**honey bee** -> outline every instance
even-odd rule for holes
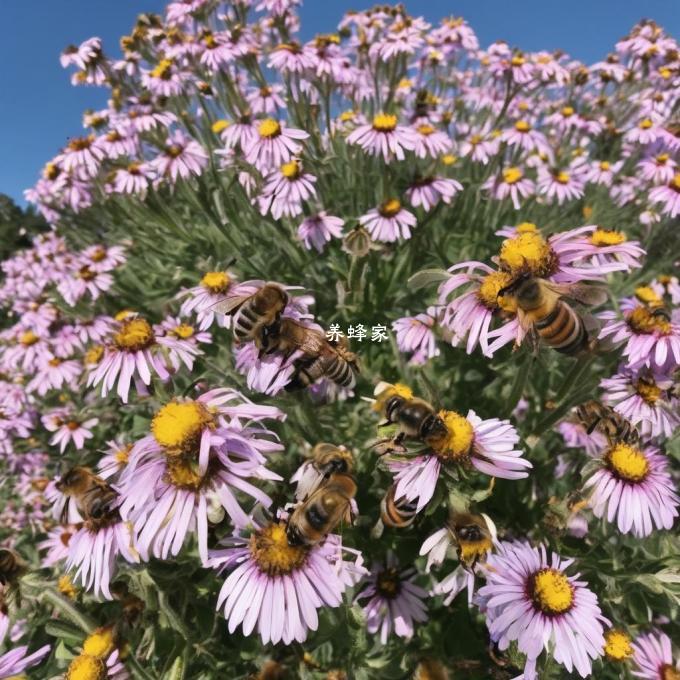
[[[602,433],[606,438],[610,447],[619,442],[634,445],[638,443],[640,436],[638,431],[631,423],[612,408],[599,402],[592,400],[580,405],[577,409],[577,416],[589,436],[596,430]]]
[[[386,526],[399,529],[406,528],[412,525],[415,519],[417,512],[417,500],[410,501],[404,497],[395,502],[395,485],[393,484],[388,489],[381,502],[381,521]]]
[[[447,428],[443,420],[429,403],[421,399],[415,398],[408,399],[396,394],[387,399],[384,405],[384,416],[387,421],[381,425],[398,424],[399,431],[392,441],[397,446],[401,445],[404,439],[413,439],[418,440],[426,444],[435,442],[446,436],[448,432]]]
[[[141,617],[145,609],[145,604],[143,600],[130,592],[127,584],[123,581],[116,581],[110,585],[110,591],[113,597],[120,602],[122,611],[122,620],[129,626],[135,625]]]
[[[233,334],[236,339],[241,342],[253,340],[260,351],[267,352],[270,347],[271,337],[270,330],[279,320],[289,300],[289,295],[280,285],[273,283],[267,283],[252,294],[245,296],[235,296],[219,303],[215,308],[221,313],[234,316]]]
[[[511,295],[516,301],[518,309],[517,313],[519,321],[533,347],[537,346],[537,335],[549,346],[561,353],[574,356],[587,352],[591,349],[588,334],[583,317],[572,308],[563,298],[569,298],[585,305],[600,305],[606,298],[606,292],[601,287],[576,284],[568,285],[561,285],[528,275],[522,275],[508,286],[499,291],[498,296]]]
[[[353,470],[354,460],[352,453],[342,446],[337,446],[327,443],[319,443],[312,449],[312,463],[315,468],[323,477],[327,477],[336,472],[347,474],[351,474]]]
[[[25,573],[27,568],[26,564],[17,552],[8,548],[0,548],[0,585],[5,586],[13,584]]]
[[[56,483],[56,488],[65,495],[74,499],[78,510],[86,521],[98,521],[105,520],[113,514],[112,504],[117,498],[117,493],[109,484],[87,467],[75,466],[66,472]],[[67,523],[68,505],[65,504],[61,519],[62,523]]]
[[[474,514],[463,512],[453,514],[449,521],[449,526],[457,544],[458,557],[462,565],[468,570],[472,570],[479,560],[487,554],[491,549],[496,536],[496,527],[490,518],[483,514]]]
[[[322,540],[343,520],[351,524],[352,518],[351,503],[357,491],[357,486],[353,477],[348,474],[336,472],[330,475],[321,485],[293,510],[288,520],[286,531],[289,544],[293,546],[314,546]]]

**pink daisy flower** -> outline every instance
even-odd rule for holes
[[[36,666],[48,655],[51,649],[50,645],[45,645],[32,654],[27,654],[29,647],[24,645],[11,649],[0,656],[0,678],[9,678],[22,675],[26,669]]]
[[[657,448],[651,447],[640,448],[623,443],[619,443],[606,449],[599,462],[600,466],[584,483],[585,488],[593,487],[590,504],[596,517],[606,517],[609,523],[617,519],[617,525],[622,534],[631,532],[638,537],[648,536],[655,529],[671,529],[677,516],[680,499],[676,493],[668,468],[668,460]]]
[[[299,239],[303,242],[306,249],[310,250],[314,247],[320,254],[326,245],[333,238],[342,238],[342,227],[345,221],[340,218],[330,215],[325,211],[321,211],[316,214],[304,219],[300,225],[297,234]]]
[[[527,198],[535,192],[535,185],[533,181],[525,177],[523,171],[518,167],[513,166],[504,169],[500,176],[490,177],[481,187],[488,190],[495,199],[500,200],[510,197],[515,209],[519,210],[522,200]]]
[[[146,195],[147,190],[151,183],[156,177],[156,173],[154,169],[150,164],[133,161],[123,168],[118,168],[115,173],[113,183],[108,185],[108,190],[114,193],[118,193],[136,195],[142,198]]]
[[[672,650],[671,639],[665,634],[659,631],[653,631],[636,638],[632,644],[635,669],[631,671],[633,676],[647,680],[672,680],[680,674],[680,660],[674,661]]]
[[[582,677],[588,677],[592,672],[592,662],[602,655],[605,641],[603,624],[609,623],[603,616],[596,597],[585,582],[578,579],[579,575],[567,576],[566,569],[574,562],[552,553],[549,560],[545,546],[534,547],[522,542],[501,542],[487,558],[486,585],[479,589],[477,601],[485,616],[492,641],[504,652],[516,640],[519,652],[527,656],[522,678],[526,680],[537,680],[536,661],[545,648],[569,673],[575,671]]]
[[[399,571],[396,557],[390,550],[384,564],[374,563],[369,576],[365,578],[355,601],[368,599],[363,608],[368,632],[372,634],[379,633],[381,643],[385,645],[392,633],[407,640],[413,636],[415,624],[427,621],[427,609],[424,602],[428,595],[427,591],[414,582],[419,575],[414,567]]]
[[[200,176],[208,163],[208,154],[200,144],[186,135],[180,130],[176,130],[168,136],[164,152],[150,162],[150,166],[157,173],[158,177],[167,178],[174,184],[178,178],[187,179],[193,175]]]
[[[436,322],[436,308],[430,307],[427,312],[413,317],[405,317],[398,319],[391,324],[396,336],[397,345],[400,351],[413,354],[411,362],[417,364],[423,363],[439,354],[436,348],[436,338],[432,328]]]
[[[37,545],[38,550],[47,552],[42,559],[41,564],[41,568],[49,568],[54,566],[67,559],[69,552],[70,539],[81,528],[77,525],[66,525],[55,527],[49,531],[46,539]]]
[[[573,171],[569,170],[550,169],[542,167],[538,169],[537,193],[545,195],[549,204],[556,200],[559,206],[566,201],[575,200],[584,195],[584,181],[578,174]]]
[[[34,377],[27,385],[27,390],[36,393],[41,396],[45,396],[51,389],[60,389],[65,385],[72,389],[74,388],[75,384],[83,369],[81,363],[75,360],[62,359],[58,357],[53,357],[40,364]]]
[[[412,128],[414,132],[413,141],[413,150],[416,157],[421,158],[431,157],[436,158],[443,154],[447,153],[452,147],[452,143],[451,139],[445,132],[438,130],[432,125],[429,122],[425,121]]]
[[[287,163],[301,152],[302,146],[298,140],[303,140],[309,137],[308,133],[302,130],[286,127],[285,124],[272,118],[267,118],[260,121],[257,126],[256,136],[244,148],[245,160],[261,171],[268,171],[273,167],[280,167],[283,163]]]
[[[102,292],[105,292],[112,287],[114,281],[111,273],[94,271],[89,265],[84,265],[79,268],[71,272],[57,284],[57,290],[66,302],[71,306],[75,306],[76,303],[88,293],[94,301],[98,299]]]
[[[359,223],[366,227],[373,240],[388,242],[394,242],[400,239],[409,239],[411,235],[411,227],[415,226],[417,222],[416,217],[402,206],[401,202],[395,198],[389,198],[378,207],[371,210],[359,218]]]
[[[673,218],[680,214],[680,173],[676,173],[673,177],[666,185],[654,187],[649,193],[648,197],[651,203],[662,203],[661,212]]]
[[[394,156],[397,160],[405,160],[405,150],[414,150],[416,143],[416,135],[411,128],[399,125],[396,115],[380,113],[375,115],[371,124],[361,124],[347,136],[347,143],[359,145],[363,150],[371,155],[382,155],[385,163],[389,163]]]
[[[83,449],[85,441],[94,437],[91,429],[99,422],[99,418],[91,418],[81,422],[72,415],[68,409],[57,409],[41,417],[41,421],[46,430],[54,433],[50,440],[50,445],[59,445],[60,449],[60,453],[63,453],[70,442],[72,442],[77,450]]]
[[[448,205],[456,194],[463,189],[462,184],[455,180],[447,178],[433,177],[428,177],[416,179],[409,189],[405,192],[413,208],[414,207],[422,206],[425,211],[429,211],[441,201]]]
[[[157,412],[151,424],[152,433],[136,443],[131,449],[128,462],[121,472],[119,483],[123,500],[120,510],[123,518],[132,522],[137,536],[137,547],[144,560],[148,560],[150,554],[163,559],[178,553],[189,533],[197,533],[199,553],[203,562],[207,562],[208,494],[216,497],[236,527],[244,527],[249,521],[234,492],[243,492],[268,508],[272,500],[248,479],[277,480],[281,478],[266,468],[267,455],[283,448],[259,422],[268,418],[283,419],[285,414],[273,407],[255,405],[233,390],[222,388],[207,392],[195,400],[170,402]]]
[[[550,147],[544,134],[534,128],[527,120],[522,119],[515,122],[512,128],[505,130],[501,135],[500,140],[507,143],[510,147],[516,147],[528,152],[550,153]]]
[[[256,524],[249,537],[239,535],[221,540],[222,548],[210,551],[210,565],[219,570],[229,572],[219,594],[217,609],[223,609],[230,634],[240,625],[246,637],[257,630],[263,644],[303,642],[310,631],[318,628],[318,608],[341,606],[344,591],[356,582],[366,571],[361,565],[361,557],[357,552],[354,562],[344,560],[340,536],[330,534],[320,543],[310,548],[302,546],[290,546],[286,534],[286,524],[282,520],[260,525]]]
[[[223,314],[216,314],[215,309],[218,304],[225,299],[225,295],[235,285],[232,277],[227,271],[212,271],[204,274],[199,285],[180,292],[177,297],[186,298],[182,303],[180,310],[180,316],[188,316],[195,313],[199,331],[206,331],[216,320],[219,327],[229,328],[231,323],[231,317]]]

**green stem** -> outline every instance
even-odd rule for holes
[[[133,676],[139,680],[154,680],[152,676],[141,666],[139,662],[134,655],[130,655],[130,656],[126,658],[126,663],[130,668],[132,670]]]
[[[577,358],[569,373],[566,375],[561,387],[558,391],[555,397],[555,401],[560,402],[568,393],[571,388],[589,367],[595,359],[595,355],[593,354],[583,359]]]
[[[39,597],[40,600],[47,602],[78,626],[85,632],[89,634],[96,628],[96,623],[88,616],[78,611],[69,601],[54,590],[50,588],[45,588]]]
[[[534,362],[534,356],[528,353],[524,357],[522,362],[515,376],[508,399],[506,403],[506,416],[510,416],[521,398],[532,366]]]

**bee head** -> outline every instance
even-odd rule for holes
[[[56,483],[57,489],[63,493],[75,492],[87,483],[90,473],[89,469],[81,466],[76,466],[67,471]]]
[[[513,295],[521,306],[530,308],[537,305],[541,298],[541,288],[538,279],[527,273],[525,273],[516,278],[507,286],[499,290],[497,294],[497,298],[507,295]]]

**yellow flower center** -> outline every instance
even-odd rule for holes
[[[392,567],[386,569],[379,573],[376,579],[376,591],[386,599],[393,599],[397,597],[401,590],[401,583],[398,571]]]
[[[380,214],[384,217],[391,218],[398,214],[401,209],[401,202],[397,199],[391,198],[383,202],[378,209]]]
[[[622,631],[613,629],[605,632],[605,643],[604,652],[608,659],[615,661],[624,661],[633,655],[633,651],[631,643],[631,638]]]
[[[58,578],[57,587],[59,592],[70,599],[75,599],[76,593],[76,589],[71,579],[68,575],[63,575]]]
[[[648,129],[652,127],[653,126],[653,122],[650,118],[645,118],[639,123],[639,127],[642,129]]]
[[[513,279],[512,275],[507,272],[498,271],[490,273],[483,278],[477,291],[477,295],[481,302],[488,308],[494,310],[499,308],[509,312],[516,312],[517,307],[516,302],[513,296],[505,296],[498,297],[498,293],[505,287],[509,285]]]
[[[665,165],[668,161],[670,157],[668,153],[664,153],[657,155],[655,161],[656,159],[657,164],[661,165]]]
[[[377,131],[385,133],[394,131],[397,126],[397,116],[390,114],[380,113],[373,117],[373,129]]]
[[[476,134],[471,136],[469,141],[471,145],[475,146],[482,142],[484,138],[480,135]]]
[[[82,653],[99,659],[105,659],[115,649],[115,635],[112,627],[102,627],[97,629],[87,637],[83,644],[83,649]]]
[[[119,350],[133,352],[145,349],[155,342],[155,337],[152,329],[150,325],[145,319],[139,318],[133,318],[122,322],[121,328],[114,336],[113,343]]]
[[[101,659],[91,656],[85,654],[81,654],[74,659],[69,666],[64,680],[106,680],[108,674],[105,662]]]
[[[195,401],[171,402],[162,407],[152,419],[151,430],[157,442],[166,449],[166,453],[171,456],[195,453],[198,447],[203,429],[213,423],[214,419],[204,405]]]
[[[609,162],[607,161],[600,161],[599,166],[600,170],[604,171],[608,171],[611,167]]]
[[[599,229],[599,228],[594,231],[590,237],[590,244],[601,247],[604,246],[618,245],[627,241],[627,236],[622,232],[614,230]]]
[[[91,145],[94,140],[93,134],[88,136],[75,138],[68,143],[68,148],[73,151],[80,151],[88,149]]]
[[[671,181],[669,186],[674,190],[680,192],[680,173],[676,173]]]
[[[608,468],[618,477],[624,481],[631,483],[638,483],[642,481],[646,478],[649,471],[649,463],[643,452],[638,449],[623,443],[619,443],[612,448],[605,454],[605,458]]]
[[[561,113],[563,117],[567,118],[572,116],[575,112],[574,108],[570,106],[566,106],[562,108]]]
[[[356,113],[352,110],[346,110],[340,114],[339,118],[341,122],[348,122],[354,120],[356,116]]]
[[[212,124],[211,129],[213,133],[218,134],[224,130],[230,125],[229,121],[222,119],[218,119]]]
[[[168,59],[162,59],[158,64],[151,72],[152,77],[164,80],[169,80],[172,74],[171,74],[173,64],[172,60]]]
[[[188,324],[179,324],[172,329],[171,333],[178,338],[185,339],[191,338],[195,333],[194,327]]]
[[[543,276],[552,273],[556,262],[556,257],[547,241],[537,232],[528,231],[510,239],[506,239],[502,244],[499,257],[502,267],[512,273],[525,272],[527,271],[536,275]]]
[[[48,361],[49,366],[53,367],[57,367],[62,364],[62,360],[59,358],[53,358]]]
[[[91,365],[96,365],[101,359],[103,355],[104,351],[104,347],[100,345],[95,345],[88,350],[85,355],[84,360],[86,364]]]
[[[253,534],[250,539],[249,547],[252,557],[261,571],[272,576],[288,574],[301,567],[306,560],[308,552],[304,546],[290,546],[287,537],[285,523],[273,523]]]
[[[511,58],[511,63],[513,67],[518,67],[524,65],[526,61],[524,57],[520,55],[516,55]]]
[[[295,160],[290,161],[281,165],[280,170],[283,176],[287,179],[291,180],[295,180],[299,177],[301,173],[301,169],[300,164]]]
[[[211,478],[212,474],[208,471],[204,474],[200,474],[197,461],[194,458],[183,456],[176,458],[169,458],[166,462],[166,471],[164,477],[165,481],[179,488],[192,491],[196,491],[202,487],[205,482]]]
[[[132,448],[131,443],[126,446],[116,451],[114,457],[116,461],[119,465],[124,466],[129,462],[129,455]]]
[[[570,180],[570,174],[565,171],[558,171],[554,176],[555,181],[561,184],[567,184]]]
[[[115,320],[120,322],[128,318],[133,315],[134,315],[135,311],[128,309],[123,309],[115,314],[114,318]]]
[[[452,165],[456,162],[457,158],[455,155],[451,154],[446,154],[442,156],[441,160],[444,165],[448,166]]]
[[[449,460],[460,461],[467,458],[471,450],[474,438],[474,429],[471,423],[463,416],[453,411],[442,410],[438,414],[443,420],[448,432],[442,439],[433,443],[432,448],[439,457]]]
[[[30,346],[38,342],[39,338],[34,332],[29,330],[23,333],[19,336],[19,342],[24,346]]]
[[[96,263],[104,260],[107,254],[106,248],[101,247],[97,247],[90,256],[91,260]]]
[[[520,181],[523,177],[523,173],[521,169],[517,167],[511,167],[503,170],[503,173],[502,173],[504,181],[508,184],[514,184]]]
[[[259,135],[264,138],[273,138],[279,136],[281,133],[281,127],[278,121],[272,118],[268,118],[261,121],[258,127]]]
[[[221,294],[226,292],[230,284],[230,277],[225,272],[217,271],[209,272],[204,275],[201,280],[200,284],[214,294]]]
[[[538,233],[538,229],[535,223],[527,222],[522,222],[516,226],[516,231],[518,234],[529,233]]]
[[[91,281],[96,277],[96,273],[91,270],[89,266],[85,265],[78,270],[77,278],[80,278],[85,281]]]
[[[520,120],[515,123],[515,129],[520,132],[525,133],[531,130],[531,124],[528,122],[524,120]]]
[[[630,328],[637,333],[650,334],[656,331],[663,335],[667,335],[671,333],[672,329],[670,321],[660,312],[663,310],[651,310],[644,306],[638,306],[627,315],[626,320]]]
[[[60,173],[60,169],[53,163],[47,163],[44,169],[43,174],[44,178],[48,180],[53,180],[57,178]]]
[[[574,600],[572,587],[567,578],[563,573],[551,568],[546,568],[536,573],[532,578],[531,589],[534,602],[545,614],[552,615],[562,614],[571,608]]]
[[[636,392],[648,405],[653,405],[661,398],[663,391],[655,382],[651,377],[643,377],[645,376],[639,378],[635,385]]]
[[[651,306],[656,306],[661,305],[663,301],[657,292],[650,286],[640,286],[635,289],[635,295],[637,299]]]
[[[428,136],[434,133],[435,132],[435,128],[431,125],[427,124],[422,124],[417,127],[417,130],[421,135]]]

